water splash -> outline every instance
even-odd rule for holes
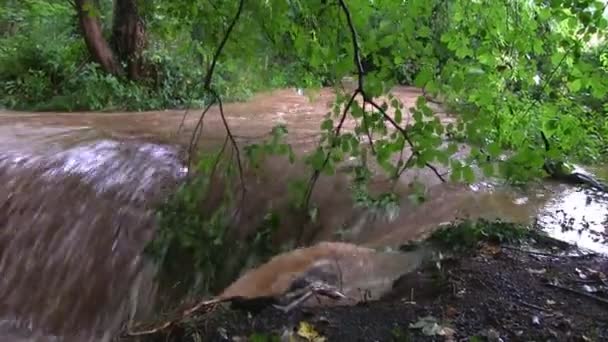
[[[0,198],[0,275],[0,315],[5,318],[6,333],[3,337],[13,339],[17,330],[23,336],[43,335],[45,340],[53,341],[54,335],[71,336],[77,341],[97,340],[111,337],[124,321],[136,294],[152,293],[151,278],[138,283],[144,264],[140,255],[154,228],[154,203],[162,199],[164,193],[184,175],[184,169],[179,160],[177,151],[171,147],[131,141],[99,140],[77,144],[59,152],[47,151],[38,154],[10,150],[0,157],[0,192],[6,195]]]

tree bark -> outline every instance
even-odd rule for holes
[[[116,59],[111,48],[103,36],[102,28],[99,18],[99,9],[93,0],[76,0],[75,2],[79,20],[79,24],[88,50],[94,60],[101,66],[104,71],[114,75],[120,75],[122,72],[120,65]]]
[[[112,45],[120,61],[126,64],[128,77],[133,80],[139,79],[143,70],[143,59],[142,55],[147,43],[145,27],[144,21],[139,14],[137,0],[114,0],[114,9],[112,35]]]

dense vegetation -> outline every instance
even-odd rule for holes
[[[1,104],[7,108],[28,109],[92,110],[141,109],[200,106],[229,99],[242,99],[257,90],[291,85],[309,87],[338,85],[343,76],[355,76],[358,86],[352,94],[339,91],[333,109],[319,125],[324,134],[320,146],[306,157],[312,173],[310,180],[294,182],[296,206],[310,211],[310,191],[321,172],[334,173],[336,164],[349,156],[362,157],[364,144],[369,146],[376,161],[391,176],[397,177],[404,169],[442,164],[451,168],[450,180],[471,182],[475,179],[474,167],[488,176],[497,175],[519,182],[542,174],[545,160],[595,162],[608,156],[608,65],[606,3],[592,0],[406,0],[340,0],[194,1],[78,0],[74,1],[6,0],[0,11],[0,54]],[[213,241],[218,251],[225,239],[222,214],[201,217],[189,202],[204,200],[203,190],[182,190],[163,214],[168,226],[190,227],[199,232],[206,221],[209,225],[200,241],[189,236],[167,233],[165,240],[178,239],[178,244],[189,248],[203,241]],[[441,100],[460,117],[456,125],[442,125],[421,96],[413,113],[414,123],[404,124],[403,104],[391,96],[385,103],[376,99],[398,84],[416,85]],[[260,158],[266,153],[291,155],[289,147],[276,140],[248,147],[246,156]],[[452,158],[458,138],[474,147],[466,160]],[[365,164],[353,170],[358,190],[370,177]],[[376,198],[357,192],[363,202],[391,202],[390,193]],[[348,115],[358,122],[355,132],[342,132],[342,125]],[[193,257],[208,262],[211,249],[205,256],[195,255],[201,248],[191,248]],[[200,172],[207,175],[217,166],[201,163]],[[407,147],[415,152],[405,160],[401,151]],[[502,152],[512,151],[505,160]],[[353,99],[362,99],[366,107]]]

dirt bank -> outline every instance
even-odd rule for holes
[[[441,271],[430,267],[408,275],[394,283],[393,291],[380,300],[357,305],[320,308],[299,308],[287,314],[270,307],[257,314],[223,308],[197,318],[173,330],[173,335],[161,334],[140,339],[146,341],[279,341],[279,336],[296,335],[303,322],[310,324],[327,341],[582,341],[605,341],[608,337],[608,259],[600,255],[563,254],[565,245],[552,240],[542,241],[522,247],[501,246],[484,243],[474,252],[443,263]]]

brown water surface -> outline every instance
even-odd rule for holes
[[[183,129],[178,131],[184,116],[184,111],[170,111],[135,113],[25,113],[5,111],[0,113],[0,304],[0,340],[24,341],[38,336],[50,342],[56,336],[75,341],[98,341],[113,335],[139,302],[150,308],[154,288],[149,265],[140,255],[155,229],[154,208],[186,172],[180,156],[198,120],[195,110],[183,121]],[[248,193],[238,229],[244,236],[272,208],[284,214],[275,243],[282,244],[293,239],[294,229],[304,227],[303,242],[311,244],[319,241],[340,240],[377,248],[394,248],[409,240],[423,236],[436,226],[460,217],[486,217],[528,222],[537,216],[553,235],[605,253],[608,199],[563,185],[548,183],[520,190],[482,183],[471,186],[442,183],[427,169],[409,171],[403,175],[397,191],[404,196],[397,216],[378,215],[353,207],[347,176],[339,172],[334,176],[321,176],[312,198],[320,209],[317,224],[305,225],[300,217],[289,215],[286,187],[288,178],[308,175],[300,162],[293,165],[273,158],[264,168],[264,174],[247,177]],[[224,105],[227,119],[237,140],[242,144],[261,139],[277,123],[286,123],[289,129],[289,140],[299,152],[312,150],[318,138],[318,127],[333,98],[331,91],[325,88],[314,95],[312,101],[290,88],[258,95],[248,102]],[[216,107],[206,117],[201,145],[213,146],[224,140],[225,133]],[[370,274],[396,262],[391,256],[350,267],[353,282]],[[407,200],[408,185],[415,178],[428,186],[427,201],[417,206]],[[395,92],[409,108],[421,93],[412,88],[396,88]],[[565,228],[563,215],[574,218],[572,225]],[[390,184],[380,181],[373,186],[377,191]],[[383,278],[392,279],[395,275],[382,273]],[[448,116],[439,114],[444,122],[452,119]],[[347,122],[346,129],[352,128],[352,122]],[[460,156],[468,149],[463,145]],[[277,274],[291,270],[276,270]]]

